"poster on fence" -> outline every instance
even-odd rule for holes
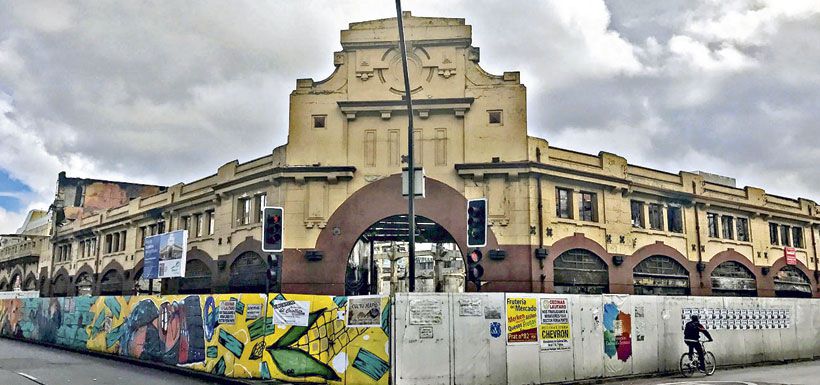
[[[540,345],[542,350],[549,351],[571,350],[570,327],[570,321],[568,301],[566,298],[542,298],[540,301]]]
[[[275,300],[273,304],[273,324],[279,325],[308,326],[309,313],[310,307],[310,302],[306,301],[280,300]]]
[[[507,326],[507,343],[538,343],[538,332],[537,327],[538,319],[536,298],[506,298],[506,304]]]
[[[381,297],[377,296],[368,296],[364,297],[348,297],[346,316],[347,314],[347,327],[381,327]]]

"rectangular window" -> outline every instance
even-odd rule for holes
[[[803,231],[802,227],[800,227],[794,226],[796,227],[792,227],[792,243],[794,247],[798,248],[802,248],[804,247],[803,240]]]
[[[313,128],[325,128],[326,126],[326,115],[314,115],[312,116],[313,120]]]
[[[781,245],[784,246],[791,246],[792,244],[790,241],[790,237],[791,227],[789,226],[784,225],[780,225],[781,234]]]
[[[201,237],[203,236],[204,228],[204,219],[202,214],[197,214],[195,215],[196,227],[196,235],[197,237]]]
[[[144,247],[144,238],[149,235],[147,231],[145,226],[143,226],[139,228],[139,230],[138,234],[139,238],[138,243],[140,248]]]
[[[769,225],[770,229],[770,241],[771,245],[779,245],[778,226],[778,225],[774,223],[770,223]]]
[[[645,228],[644,215],[644,206],[643,202],[633,200],[631,203],[631,223],[633,227],[640,228]]]
[[[207,233],[210,235],[214,235],[214,230],[215,218],[214,211],[209,211],[206,213],[208,217],[208,229]]]
[[[113,248],[113,235],[111,234],[107,234],[105,240],[105,253],[107,254],[112,252]]]
[[[718,218],[717,214],[713,213],[707,213],[708,222],[709,236],[710,237],[715,238],[719,238],[718,227]]]
[[[492,111],[488,111],[488,118],[489,124],[502,124],[502,111],[500,110],[494,110]]]
[[[118,252],[120,247],[120,233],[118,232],[113,234],[113,240],[112,251],[114,252]]]
[[[262,220],[262,216],[264,208],[267,205],[266,200],[266,194],[260,194],[255,197],[256,203],[256,208],[255,212],[254,221],[260,224]]]
[[[663,230],[663,225],[662,206],[659,204],[649,204],[648,208],[649,214],[649,220],[650,228],[654,230]]]
[[[597,222],[597,201],[595,193],[585,192],[580,192],[579,220],[586,221]]]
[[[252,202],[251,198],[246,197],[238,199],[237,210],[237,221],[238,225],[245,225],[250,224],[252,212]]]
[[[120,241],[120,251],[125,251],[126,247],[127,231],[123,231],[121,232]]]
[[[157,234],[163,234],[165,231],[165,222],[163,221],[161,221],[157,223]]]
[[[571,205],[571,191],[567,189],[557,188],[556,191],[556,216],[559,218],[571,218],[571,214],[572,210]]]
[[[736,218],[737,224],[736,222],[737,240],[740,241],[746,242],[750,241],[748,223],[748,219],[739,217]]]
[[[95,256],[96,256],[97,252],[97,240],[96,238],[92,238],[90,244],[90,255]]]
[[[190,217],[186,216],[180,218],[181,220],[181,230],[186,230],[190,233],[189,234],[191,233],[190,228]]]
[[[683,233],[683,224],[682,211],[681,207],[669,206],[667,210],[668,223],[669,231],[677,233]]]
[[[733,233],[734,221],[733,217],[724,215],[721,219],[722,225],[722,235],[724,239],[734,239]]]

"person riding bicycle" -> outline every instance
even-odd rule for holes
[[[700,333],[703,333],[707,337],[709,342],[714,341],[710,334],[702,324],[700,324],[698,315],[692,315],[690,321],[685,324],[684,331],[684,341],[689,348],[689,358],[692,359],[693,350],[698,352],[698,365],[700,370],[705,370],[704,350],[700,342]]]

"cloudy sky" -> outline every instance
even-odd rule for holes
[[[340,49],[338,32],[350,22],[395,16],[394,1],[179,1],[133,2],[0,0],[0,233],[16,230],[29,208],[45,208],[52,199],[58,171],[65,170],[71,176],[118,179],[168,185],[205,176],[232,159],[248,160],[262,155],[286,141],[288,96],[299,77],[325,78],[332,70],[332,52]],[[736,177],[739,185],[758,186],[779,195],[820,200],[820,1],[689,1],[621,0],[605,1],[404,1],[404,8],[419,16],[461,17],[474,27],[473,45],[481,47],[481,66],[493,73],[519,69],[528,88],[529,134],[547,138],[554,145],[591,153],[604,150],[620,154],[633,163],[670,171],[698,169]]]

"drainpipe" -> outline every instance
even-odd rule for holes
[[[694,205],[695,211],[696,233],[697,252],[698,258],[698,266],[697,270],[700,278],[700,285],[702,289],[704,287],[703,278],[703,271],[699,268],[702,264],[702,249],[701,230],[699,218],[699,212],[697,203],[696,201]],[[692,181],[693,194],[697,194],[696,186],[696,182]]]
[[[536,172],[537,192],[537,206],[538,210],[537,215],[537,219],[538,245],[539,249],[544,247],[543,218],[543,209],[542,192],[541,175]],[[543,259],[539,258],[539,266],[542,271],[540,275],[541,292],[545,292],[545,280],[546,276],[543,272],[544,267],[544,263]],[[537,163],[541,163],[541,152],[540,147],[536,147],[536,159]]]
[[[812,246],[814,254],[815,281],[817,284],[819,277],[820,279],[820,269],[818,269],[818,257],[816,240],[815,231],[815,226],[813,223],[810,228],[811,229],[812,239]]]

